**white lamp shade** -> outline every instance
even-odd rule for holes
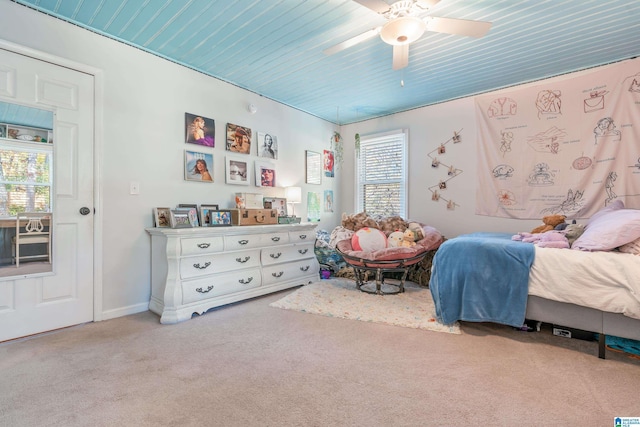
[[[288,203],[301,203],[302,199],[302,192],[301,187],[286,187],[285,192],[285,197]]]
[[[424,33],[426,29],[426,22],[422,19],[412,16],[404,16],[391,20],[385,24],[381,30],[380,35],[383,41],[391,45],[403,45],[411,43],[421,37]]]

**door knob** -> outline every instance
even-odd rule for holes
[[[81,207],[79,211],[81,215],[87,215],[92,211],[87,207]]]

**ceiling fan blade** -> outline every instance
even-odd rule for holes
[[[324,55],[331,55],[360,43],[374,37],[379,34],[381,27],[376,28],[368,31],[352,38],[344,41],[338,44],[323,50]]]
[[[398,70],[408,66],[409,43],[404,45],[393,45],[393,69]]]
[[[489,30],[492,24],[491,22],[467,20],[462,19],[435,17],[428,17],[424,19],[427,24],[427,31],[474,37],[479,38],[485,35]]]
[[[375,12],[381,14],[389,10],[391,5],[382,0],[353,0],[356,2],[365,7],[366,7]]]

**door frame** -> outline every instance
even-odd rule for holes
[[[94,76],[94,106],[93,165],[93,204],[94,208],[93,229],[93,322],[103,320],[103,296],[102,269],[103,265],[102,254],[103,219],[102,212],[102,178],[103,122],[104,78],[103,71],[97,68],[63,58],[54,55],[0,39],[0,48],[18,54],[90,75]]]

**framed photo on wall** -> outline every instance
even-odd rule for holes
[[[257,132],[257,139],[256,143],[257,151],[258,156],[265,158],[274,159],[278,159],[278,150],[277,137],[273,135],[267,133],[261,132]]]
[[[311,184],[321,184],[322,170],[322,154],[317,152],[306,150],[306,183]]]
[[[323,153],[323,167],[324,175],[327,177],[334,177],[334,152],[329,150],[324,150]]]
[[[185,180],[190,181],[213,182],[213,154],[197,152],[185,150],[184,164],[185,172]]]
[[[249,175],[250,173],[249,168],[248,161],[235,158],[227,156],[225,160],[226,164],[225,171],[226,169],[226,183],[229,184],[243,185],[248,186],[249,184]]]
[[[276,187],[276,171],[275,164],[271,162],[257,161],[255,163],[255,172],[256,186],[261,187]]]
[[[214,120],[201,116],[193,115],[195,114],[185,113],[185,125],[186,143],[196,144],[209,147],[215,147],[215,124]]]
[[[228,123],[226,133],[226,150],[237,153],[246,154],[250,154],[252,138],[252,132],[250,128],[245,127],[230,123]]]

